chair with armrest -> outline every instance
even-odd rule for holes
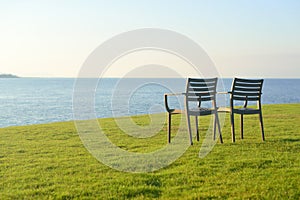
[[[174,114],[180,114],[185,112],[187,118],[187,122],[190,140],[191,145],[193,144],[192,137],[192,132],[191,127],[190,116],[195,116],[196,128],[196,137],[198,142],[199,140],[198,116],[214,115],[214,140],[216,136],[216,126],[218,126],[219,134],[220,138],[220,142],[223,143],[218,115],[216,104],[216,94],[217,78],[209,78],[205,79],[195,78],[187,78],[186,91],[185,93],[180,93],[180,95],[184,95],[185,99],[185,111],[173,109],[170,109],[168,105],[168,96],[171,94],[165,94],[165,103],[166,109],[168,113],[168,140],[169,144],[171,140],[171,116]],[[206,102],[211,102],[211,107],[207,108],[202,105]],[[197,105],[193,107],[192,106],[193,103],[196,103]],[[174,94],[177,95],[179,94]]]
[[[243,127],[244,115],[258,114],[260,122],[262,137],[263,142],[265,139],[264,134],[264,130],[262,114],[261,102],[262,88],[264,79],[250,79],[234,78],[232,86],[232,90],[229,92],[230,96],[230,115],[231,123],[232,137],[232,141],[235,142],[235,131],[234,114],[240,114],[241,116],[241,139],[243,139]],[[257,107],[255,108],[249,108],[248,106],[248,102],[250,101],[256,101],[257,103]],[[241,107],[236,107],[234,103],[236,102],[234,101],[243,101],[244,105]]]

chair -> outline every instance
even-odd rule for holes
[[[243,120],[244,115],[259,114],[260,125],[261,125],[262,138],[263,142],[265,139],[264,134],[264,130],[262,114],[261,103],[262,88],[263,84],[263,79],[249,79],[235,78],[232,85],[232,90],[229,92],[230,96],[230,108],[232,137],[232,141],[235,142],[235,131],[234,114],[240,114],[241,116],[241,139],[243,139],[243,124],[244,118]],[[249,101],[256,101],[257,103],[257,108],[251,108],[247,107]],[[235,106],[235,101],[244,101],[244,105],[240,108]]]
[[[168,113],[168,140],[169,144],[171,140],[171,116],[175,114],[179,114],[184,113],[182,110],[170,109],[168,105],[168,96],[173,95],[185,95],[185,112],[187,118],[187,122],[191,145],[193,144],[192,137],[192,132],[191,127],[190,116],[195,116],[196,128],[196,137],[198,142],[199,140],[198,116],[214,115],[214,140],[216,136],[216,126],[218,126],[219,133],[220,137],[220,142],[223,143],[221,132],[216,104],[216,94],[217,78],[204,79],[192,78],[188,78],[186,86],[186,93],[172,94],[165,94],[165,103],[166,109]],[[203,103],[211,101],[211,107],[207,108],[203,107]],[[192,103],[196,103],[196,106],[192,107],[191,106]]]

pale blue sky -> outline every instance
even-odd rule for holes
[[[187,36],[202,46],[213,60],[222,76],[227,77],[263,77],[300,78],[300,1],[296,0],[188,0],[184,1],[166,0],[123,0],[95,1],[71,0],[67,1],[51,0],[47,1],[39,0],[16,1],[12,0],[8,1],[0,0],[0,73],[13,73],[21,76],[62,77],[76,77],[82,64],[91,52],[104,41],[120,33],[140,28],[159,28],[172,30]]]

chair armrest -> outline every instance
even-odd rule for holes
[[[231,108],[227,107],[218,107],[217,110],[217,112],[231,112]]]
[[[165,93],[164,96],[165,103],[165,107],[167,111],[167,112],[171,112],[171,109],[169,108],[168,101],[168,96],[178,96],[187,94],[185,93]]]
[[[168,96],[174,96],[185,95],[187,93],[166,93],[163,95]]]
[[[217,92],[217,94],[231,94],[231,91],[226,92],[224,91],[220,92]]]

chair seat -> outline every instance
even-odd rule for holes
[[[188,113],[191,115],[209,115],[215,112],[215,109],[209,108],[205,108],[199,107],[201,108],[195,108],[189,109]]]
[[[260,110],[259,109],[249,108],[240,108],[238,109],[233,109],[233,113],[242,114],[259,114],[260,112]]]
[[[237,109],[233,109],[233,112],[239,114],[256,114],[260,113],[259,109],[249,108],[241,108]],[[216,110],[219,112],[231,112],[231,108],[224,107],[220,107]]]

